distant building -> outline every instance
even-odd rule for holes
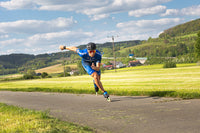
[[[116,68],[121,68],[125,66],[122,62],[116,62]],[[114,67],[114,61],[110,61],[110,62]]]
[[[78,73],[78,70],[73,70],[68,74],[73,75],[76,73]]]
[[[134,66],[142,65],[141,64],[139,60],[135,60],[137,61],[130,61],[128,65],[129,67]]]
[[[142,64],[144,64],[146,62],[147,58],[148,57],[135,57],[136,61],[137,60]]]
[[[134,54],[129,54],[129,58],[133,58]]]
[[[105,65],[104,68],[109,70],[113,69],[113,65]]]

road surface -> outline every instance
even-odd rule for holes
[[[75,123],[81,125],[88,126],[94,128],[97,132],[126,133],[200,133],[200,99],[185,100],[170,98],[148,97],[144,96],[140,97],[122,96],[111,96],[112,102],[108,102],[104,99],[102,95],[97,96],[93,95],[83,94],[52,93],[34,92],[20,92],[0,91],[0,102],[18,106],[30,109],[41,110],[43,111],[48,110],[53,117],[56,117],[62,120]]]

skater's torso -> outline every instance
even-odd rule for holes
[[[102,56],[100,52],[101,51],[96,50],[95,56],[94,57],[90,57],[87,49],[82,50],[78,49],[77,48],[77,53],[78,53],[81,58],[82,56],[82,61],[85,62],[89,63],[90,64],[95,63],[95,66],[97,62],[101,63],[101,56]]]

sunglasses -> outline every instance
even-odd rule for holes
[[[89,53],[96,53],[96,50],[90,50]]]

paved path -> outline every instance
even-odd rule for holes
[[[0,102],[18,106],[31,109],[42,110],[49,110],[51,115],[60,119],[79,124],[89,126],[96,129],[98,133],[99,132],[126,133],[200,133],[200,100],[196,99],[192,100],[184,100],[169,98],[147,97],[131,97],[125,96],[121,97],[117,96],[111,96],[113,102],[108,102],[101,96],[90,95],[84,94],[79,95],[75,94],[48,93],[30,92],[18,92],[0,91]]]

